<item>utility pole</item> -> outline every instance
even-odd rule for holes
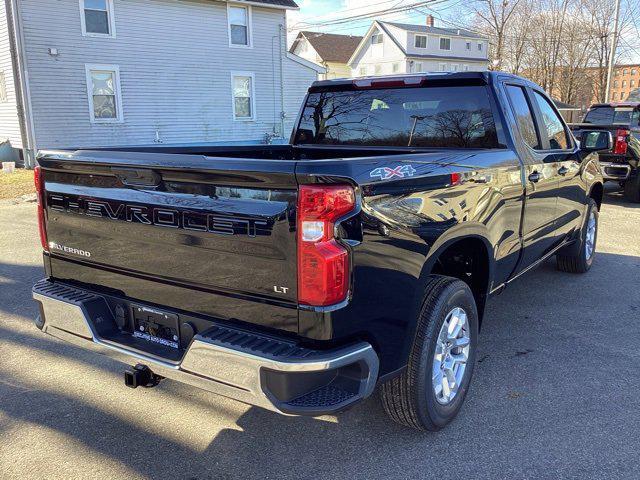
[[[605,96],[605,102],[609,102],[610,96],[610,91],[612,80],[615,63],[615,59],[617,47],[618,35],[619,14],[620,12],[621,0],[616,0],[615,14],[614,21],[614,28],[611,47],[610,54],[607,76]]]

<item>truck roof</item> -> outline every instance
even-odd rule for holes
[[[588,109],[603,107],[640,107],[640,102],[610,102],[606,103],[600,103],[592,104]]]
[[[362,86],[376,86],[376,84],[392,86],[396,83],[409,85],[413,84],[418,85],[423,81],[477,81],[488,84],[498,78],[512,78],[532,86],[540,87],[529,79],[515,75],[503,72],[490,71],[474,72],[441,72],[426,72],[368,76],[353,78],[343,78],[323,80],[316,81],[311,85],[311,89],[319,89],[351,85]]]

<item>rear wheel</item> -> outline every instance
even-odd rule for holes
[[[420,430],[439,430],[453,420],[460,410],[468,390],[475,362],[478,331],[478,316],[474,297],[467,284],[455,278],[440,276],[432,276],[427,285],[427,293],[420,315],[408,365],[404,373],[382,385],[382,400],[385,411],[395,422]]]
[[[563,250],[556,255],[557,264],[557,268],[562,271],[572,273],[586,273],[592,266],[595,255],[595,251],[597,242],[599,214],[596,202],[592,199],[590,199],[585,223],[580,234],[580,238],[577,244],[572,246],[567,250]]]
[[[625,200],[631,202],[636,203],[640,203],[640,174],[636,173],[624,182],[624,196]]]

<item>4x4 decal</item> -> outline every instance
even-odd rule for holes
[[[395,177],[399,178],[412,177],[416,173],[416,169],[412,165],[407,164],[401,165],[394,168],[386,167],[380,167],[375,169],[370,172],[370,178],[378,178],[382,180],[390,179]]]

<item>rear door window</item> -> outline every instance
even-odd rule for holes
[[[553,107],[548,99],[538,92],[534,90],[534,98],[540,110],[542,117],[543,130],[540,134],[545,135],[552,150],[565,149],[569,148],[570,144],[564,124],[560,117]]]
[[[516,120],[520,134],[527,145],[536,150],[540,150],[541,146],[536,128],[532,111],[523,88],[515,85],[506,85],[506,90],[509,97]]]
[[[487,86],[468,86],[434,87],[419,87],[342,91],[327,91],[310,93],[304,109],[296,136],[296,144],[348,145],[405,147],[468,148],[500,148]]]

